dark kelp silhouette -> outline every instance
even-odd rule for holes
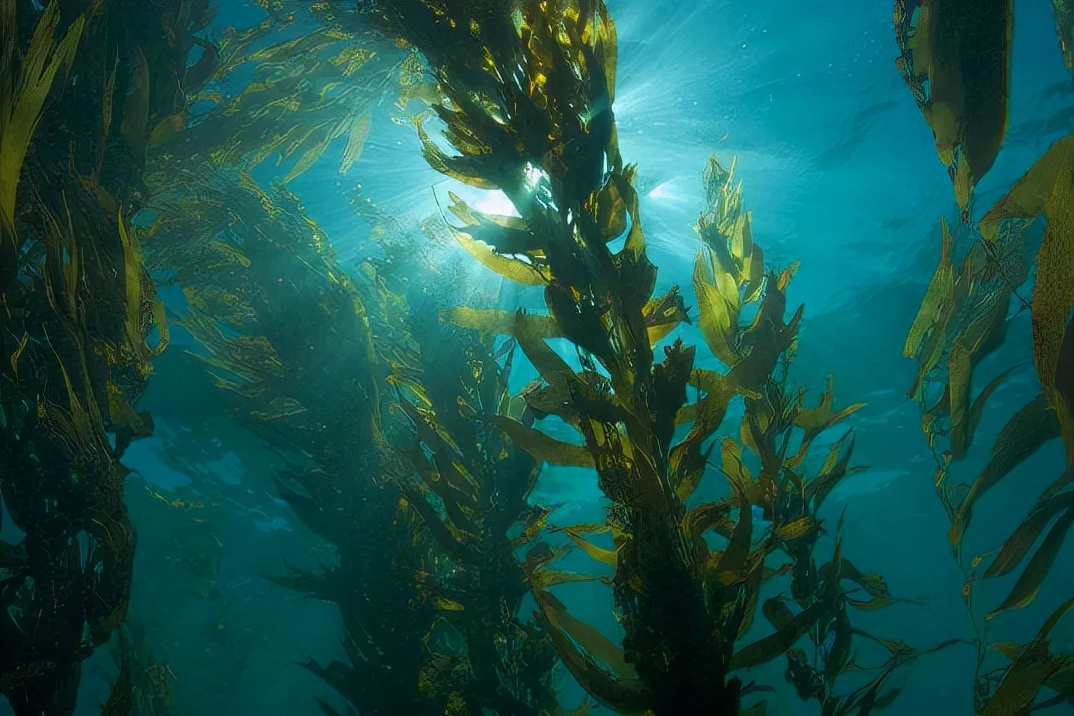
[[[421,116],[414,119],[425,157],[433,168],[474,188],[502,190],[520,216],[485,215],[452,194],[455,238],[481,263],[515,282],[543,286],[548,314],[458,308],[446,315],[458,325],[513,337],[540,377],[520,395],[526,409],[502,416],[498,423],[513,440],[542,462],[596,469],[601,490],[611,502],[607,524],[562,529],[576,546],[615,570],[612,582],[617,616],[626,632],[621,648],[569,613],[549,587],[586,576],[548,569],[556,552],[540,543],[529,551],[525,564],[542,621],[568,670],[596,700],[622,713],[739,713],[741,696],[752,689],[730,674],[789,653],[788,676],[804,698],[819,698],[826,713],[866,712],[891,701],[899,689],[884,688],[891,670],[855,691],[836,695],[835,678],[851,666],[851,629],[846,606],[877,607],[893,602],[881,577],[860,572],[843,557],[838,530],[834,558],[818,566],[811,549],[823,532],[817,510],[838,481],[850,473],[851,433],[835,443],[818,475],[809,480],[798,474],[812,438],[861,406],[833,411],[830,386],[815,409],[803,406],[803,393],[786,385],[802,308],[787,321],[785,291],[794,269],[767,271],[730,172],[713,159],[705,176],[710,206],[698,224],[703,246],[693,274],[700,331],[712,353],[730,368],[726,374],[694,367],[694,350],[678,340],[662,347],[663,361],[653,359],[657,343],[688,316],[677,289],[654,297],[656,270],[647,257],[632,168],[620,157],[612,112],[616,58],[615,26],[600,2],[436,3],[413,0],[381,3],[370,12],[383,33],[417,47],[428,61],[441,97],[430,108],[445,123],[444,137],[457,154],[449,155],[428,135]],[[738,441],[728,435],[721,442],[720,467],[731,494],[722,500],[688,506],[716,446],[710,443],[736,395],[747,405]],[[791,575],[791,599],[768,599],[763,610],[775,632],[736,649],[755,617],[761,582],[784,572]],[[530,423],[554,415],[579,431],[581,444],[558,440]],[[574,347],[581,368],[576,370],[546,342],[563,337]],[[612,532],[615,548],[609,551],[586,539],[586,532]],[[808,634],[818,647],[813,662],[791,647]],[[771,523],[762,540],[753,540],[754,507]],[[870,599],[850,599],[841,584],[848,579],[870,594]],[[765,559],[780,551],[792,560],[781,568],[768,567]],[[754,478],[741,447],[755,454],[761,470]],[[720,549],[710,545],[708,530],[722,536]],[[676,442],[676,426],[690,429]],[[763,712],[763,702],[746,711]]]
[[[127,610],[135,536],[120,495],[126,469],[118,462],[132,440],[151,433],[152,417],[134,408],[151,370],[151,359],[168,344],[167,327],[129,218],[139,209],[144,150],[155,123],[183,102],[181,86],[194,36],[210,17],[206,2],[146,4],[132,15],[117,3],[38,3],[2,0],[0,11],[3,39],[0,103],[3,131],[0,143],[0,288],[3,307],[0,440],[0,478],[4,504],[25,536],[18,544],[2,543],[2,659],[0,687],[17,713],[69,713],[74,709],[82,662],[121,625]]]
[[[1047,639],[1052,626],[1071,604],[1062,606],[1027,645],[993,645],[1011,661],[1007,668],[983,674],[988,651],[984,629],[973,609],[973,588],[977,580],[1005,576],[1025,565],[1004,601],[983,614],[986,622],[1007,610],[1026,607],[1036,597],[1074,521],[1074,419],[1071,412],[1071,312],[1074,307],[1074,135],[1059,139],[975,226],[969,223],[973,187],[990,165],[1002,142],[1007,110],[1011,2],[996,13],[980,13],[969,3],[898,0],[895,12],[895,35],[903,53],[897,62],[935,135],[940,158],[950,169],[963,220],[953,231],[943,221],[941,258],[907,338],[904,354],[918,361],[920,371],[909,395],[921,405],[923,430],[937,460],[936,488],[951,520],[950,543],[966,577],[962,594],[978,637],[975,708],[981,714],[1019,713],[1074,697],[1071,654],[1051,655]],[[971,483],[950,483],[952,464],[967,457],[988,399],[1017,366],[999,372],[974,395],[972,378],[981,360],[1007,340],[1008,310],[1013,298],[1031,312],[1033,359],[1042,392],[1011,415],[996,438],[984,469]],[[966,568],[960,549],[975,507],[986,493],[1049,440],[1062,437],[1068,455],[1063,473],[1043,491],[1028,515],[999,548],[986,569],[979,569],[987,554],[974,557]],[[1029,257],[1022,236],[1042,214],[1047,222],[1037,256]],[[1069,11],[1067,3],[1055,2],[1055,15],[1069,65]],[[1030,301],[1020,293],[1032,269],[1036,273]],[[1046,687],[1059,693],[1035,704],[1039,690]],[[953,259],[956,249],[965,256],[958,265]]]

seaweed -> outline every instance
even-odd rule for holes
[[[3,502],[25,536],[18,544],[3,544],[2,689],[17,713],[70,713],[74,709],[82,662],[120,626],[127,612],[135,535],[120,494],[127,471],[119,461],[130,442],[152,432],[152,417],[134,408],[152,369],[152,360],[167,343],[167,327],[129,218],[139,209],[142,157],[119,146],[144,143],[148,126],[134,120],[139,112],[150,118],[176,96],[138,79],[148,73],[173,80],[185,65],[188,38],[206,9],[200,2],[182,2],[167,10],[149,5],[130,18],[115,4],[92,3],[85,9],[56,2],[44,4],[7,0],[0,4],[3,30],[2,163],[0,170],[0,287],[3,309],[0,445]],[[141,56],[139,68],[119,73],[117,57]],[[148,58],[142,48],[158,47]]]
[[[1035,639],[1023,648],[1004,650],[1012,659],[999,675],[983,671],[988,652],[985,624],[1009,609],[1024,608],[1035,599],[1074,520],[1074,506],[1070,505],[1074,441],[1069,395],[1069,317],[1074,305],[1074,183],[1074,136],[1058,139],[1010,190],[973,226],[968,213],[974,183],[989,166],[1003,139],[996,118],[1006,116],[1010,5],[1003,14],[1008,40],[1001,40],[998,15],[985,19],[966,4],[896,2],[895,33],[904,55],[896,61],[918,96],[922,69],[912,68],[918,57],[930,58],[925,64],[942,63],[954,47],[969,44],[972,35],[957,28],[993,23],[990,43],[1003,50],[989,58],[964,54],[955,73],[964,87],[965,114],[957,118],[961,138],[990,136],[967,180],[957,179],[966,173],[955,169],[955,194],[963,219],[953,232],[943,221],[941,259],[907,337],[904,354],[918,361],[920,371],[909,395],[921,406],[923,431],[936,459],[935,487],[951,521],[949,540],[965,579],[962,595],[977,638],[975,705],[978,714],[1019,713],[1032,709],[1039,690],[1049,683],[1051,669],[1066,670],[1071,655],[1049,655],[1046,635],[1065,607],[1056,612]],[[1013,301],[1030,312],[1033,361],[1042,391],[1007,418],[994,443],[983,470],[969,483],[950,484],[949,473],[971,452],[976,429],[988,407],[988,400],[1018,366],[1008,366],[974,395],[973,378],[983,359],[1008,340],[1009,310]],[[1046,443],[1060,437],[1066,448],[1066,468],[1041,494],[1027,516],[998,548],[965,562],[960,550],[975,508],[985,494]],[[974,587],[978,580],[1004,577],[1026,562],[1005,600],[985,613],[981,624],[974,613]],[[1035,257],[1028,256],[1025,234],[1042,214],[1046,221],[1043,239]],[[940,142],[935,114],[928,107],[946,107],[933,81],[932,96],[917,97]],[[1030,275],[1035,275],[1030,301],[1019,294]],[[963,260],[956,266],[953,257],[956,245],[962,243]],[[1057,2],[1056,15],[1062,38],[1063,12]],[[979,569],[990,553],[996,553],[987,569]],[[1058,699],[1068,698],[1069,689],[1061,687]],[[952,164],[940,146],[943,162]],[[935,29],[949,24],[949,33]]]
[[[698,222],[702,245],[693,275],[700,332],[712,354],[729,368],[726,373],[694,367],[696,348],[658,342],[688,316],[676,289],[655,297],[656,269],[647,257],[632,166],[622,163],[612,113],[617,40],[612,20],[600,2],[518,2],[510,6],[413,0],[378,4],[372,21],[388,36],[421,51],[441,93],[430,109],[444,124],[443,138],[457,154],[449,155],[428,134],[421,115],[414,120],[424,156],[433,169],[479,189],[498,189],[511,201],[518,217],[487,216],[451,195],[455,238],[478,261],[511,281],[543,286],[547,314],[459,308],[447,314],[457,324],[514,339],[540,378],[520,395],[524,411],[510,410],[497,421],[514,442],[542,462],[595,469],[601,490],[611,503],[607,524],[563,530],[577,547],[615,570],[612,584],[617,617],[626,631],[621,648],[571,614],[548,587],[586,577],[546,567],[558,554],[546,546],[531,549],[525,562],[542,622],[570,673],[598,701],[622,713],[738,713],[745,686],[732,672],[774,659],[809,634],[818,646],[834,634],[834,646],[824,649],[823,689],[811,694],[838,711],[851,705],[864,713],[894,697],[878,680],[871,689],[836,698],[831,685],[849,663],[850,630],[841,580],[858,578],[880,605],[892,602],[879,576],[844,572],[840,538],[831,562],[817,566],[811,550],[823,532],[817,511],[834,485],[849,473],[850,434],[836,443],[816,478],[806,481],[796,473],[814,437],[861,406],[832,411],[830,388],[817,408],[804,409],[801,393],[786,385],[802,308],[786,320],[786,289],[794,269],[767,270],[728,170],[712,159],[706,177],[710,208]],[[739,396],[747,405],[740,438],[762,464],[754,478],[734,437],[722,439],[720,456],[730,495],[717,503],[686,506],[707,469],[730,400]],[[736,645],[750,628],[763,579],[788,571],[797,608],[772,634],[740,648]],[[578,431],[581,444],[562,441],[530,424],[550,416],[558,417]],[[546,341],[565,337],[582,367],[576,370]],[[612,532],[615,550],[598,547],[582,535],[592,530]],[[754,544],[754,507],[771,523],[764,539]],[[783,569],[769,569],[765,560],[779,550],[793,561]],[[710,528],[727,540],[716,550],[703,536]],[[792,430],[803,432],[790,454]],[[676,442],[676,428],[690,429]]]

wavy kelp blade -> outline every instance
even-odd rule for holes
[[[865,467],[848,468],[849,461],[853,453],[854,443],[854,432],[849,430],[831,446],[823,464],[818,473],[805,487],[804,496],[807,502],[813,505],[814,510],[818,508],[832,491],[844,477],[863,471]]]
[[[918,356],[927,333],[936,326],[945,311],[954,287],[955,271],[952,259],[952,236],[945,220],[941,219],[941,254],[939,262],[927,289],[918,312],[910,328],[904,347],[904,357],[913,358]]]
[[[995,241],[1001,222],[1016,218],[1031,218],[1048,213],[1048,207],[1056,186],[1063,184],[1064,174],[1068,178],[1074,164],[1074,134],[1055,141],[1049,148],[1015,184],[986,214],[978,224],[982,237],[991,242]]]
[[[1055,399],[1053,404],[1062,433],[1067,444],[1068,456],[1068,464],[1074,464],[1070,459],[1074,445],[1074,315],[1067,322],[1062,344],[1059,351],[1054,386]]]
[[[1013,0],[997,0],[984,14],[977,3],[939,0],[896,0],[895,35],[902,54],[896,62],[933,133],[938,154],[950,173],[959,207],[966,211],[973,188],[991,167],[1003,141],[1006,128],[1011,40],[1013,21]]]
[[[823,600],[818,600],[794,617],[774,633],[744,647],[733,655],[730,666],[731,670],[756,666],[767,662],[790,649],[795,643],[810,630],[831,606]]]
[[[589,556],[595,560],[605,565],[613,568],[617,568],[617,551],[613,549],[609,549],[598,546],[581,536],[580,531],[565,526],[561,531],[565,532],[574,544],[581,549]]]
[[[1042,393],[1017,411],[1001,430],[994,443],[991,456],[985,468],[973,483],[955,514],[949,533],[950,544],[957,549],[968,526],[974,505],[977,500],[1047,441],[1059,435],[1059,427],[1049,406],[1046,396]]]
[[[971,444],[982,414],[985,403],[991,395],[1006,379],[1015,367],[1011,367],[1002,372],[990,381],[974,400],[964,421],[960,421],[960,428],[956,434],[954,427],[954,421],[952,417],[951,444],[951,459],[959,459],[965,456]]]
[[[806,431],[818,433],[834,425],[865,406],[865,403],[854,403],[838,411],[833,410],[833,385],[834,377],[829,374],[826,386],[819,399],[817,407],[813,408],[800,408],[794,418],[794,424]]]
[[[346,174],[350,169],[360,158],[371,127],[371,116],[367,111],[359,115],[351,124],[348,134],[348,140],[344,149],[339,170],[339,174]]]
[[[981,713],[985,716],[1003,716],[1028,713],[1039,690],[1054,676],[1070,667],[1074,657],[1067,653],[1057,658],[1049,654],[1047,639],[1056,622],[1074,605],[1074,598],[1060,605],[1044,624],[1033,640],[1020,649],[1011,665],[1006,670],[998,686]]]
[[[461,306],[449,310],[444,314],[445,318],[458,326],[492,334],[515,335],[517,330],[524,330],[526,336],[535,340],[557,337],[563,335],[553,317],[546,314],[519,313],[515,311],[499,309],[477,309]]]
[[[1069,535],[1071,527],[1074,523],[1074,508],[1068,508],[1066,512],[1054,523],[1040,546],[1029,562],[1010,593],[1001,605],[987,614],[985,620],[990,620],[999,614],[1010,609],[1023,608],[1033,601],[1057,556],[1064,541]]]
[[[1007,539],[982,577],[987,578],[1002,576],[1012,571],[1021,561],[1040,537],[1046,527],[1065,510],[1074,509],[1074,492],[1069,491],[1056,493],[1049,489],[1039,500],[1027,516]],[[1062,488],[1074,479],[1074,472],[1070,472],[1058,480],[1052,487]]]
[[[693,280],[695,293],[698,301],[698,324],[703,338],[714,355],[727,366],[733,366],[738,362],[740,357],[734,340],[737,312],[726,300],[715,284],[715,279],[702,254],[696,260]]]
[[[621,649],[591,626],[572,616],[558,599],[549,592],[536,592],[535,596],[549,633],[565,666],[584,688],[602,703],[621,713],[639,713],[644,710],[645,688],[637,678],[633,667],[625,661]],[[608,668],[600,666],[600,661]]]

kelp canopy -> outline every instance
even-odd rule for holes
[[[822,714],[870,714],[896,704],[917,658],[970,643],[978,650],[973,700],[978,714],[1021,714],[1074,699],[1074,657],[1052,643],[1074,600],[1063,602],[1027,640],[989,641],[986,626],[1036,599],[1071,529],[1074,440],[1074,137],[1058,140],[990,211],[974,212],[974,189],[996,161],[1007,128],[1012,2],[980,15],[971,3],[897,0],[894,17],[900,71],[927,121],[954,188],[959,221],[941,221],[942,256],[904,346],[920,368],[909,398],[919,403],[971,625],[946,639],[912,644],[895,618],[869,622],[870,612],[901,604],[912,621],[925,612],[859,557],[855,517],[829,499],[859,467],[852,424],[863,402],[836,403],[833,387],[795,383],[809,313],[789,295],[798,264],[766,255],[745,202],[736,159],[711,156],[701,174],[703,197],[695,227],[646,229],[639,167],[620,151],[615,99],[621,79],[617,25],[601,0],[396,0],[302,3],[260,0],[264,21],[216,33],[207,1],[150,2],[134,14],[120,2],[46,3],[1,0],[4,37],[0,201],[2,228],[2,497],[22,540],[2,543],[3,692],[18,714],[74,713],[82,661],[115,635],[117,674],[103,713],[170,713],[183,669],[152,662],[153,626],[125,627],[136,537],[122,497],[128,446],[154,432],[153,417],[135,406],[176,324],[218,392],[221,413],[263,442],[280,467],[269,475],[244,477],[273,495],[324,544],[319,568],[280,563],[270,582],[332,605],[340,654],[330,661],[293,656],[331,690],[309,707],[330,714],[570,714],[566,675],[591,704],[622,714],[764,714],[783,695]],[[399,216],[363,200],[343,227],[322,225],[302,187],[318,168],[374,184],[362,156],[383,115],[414,132],[414,154],[451,182],[440,214]],[[991,552],[965,560],[960,549],[985,495],[1044,443],[1061,438],[1068,460],[1015,531]],[[979,451],[973,437],[993,411],[988,400],[1017,369],[1005,365],[977,390],[984,358],[1012,340],[1017,311],[1026,310],[1039,395],[1007,417],[976,479],[959,484],[951,477]],[[580,525],[562,521],[535,491],[546,465],[592,477],[602,496],[600,518]],[[153,497],[199,526],[230,500],[198,476],[186,495]],[[542,309],[522,310],[482,291],[459,291],[468,276],[495,276],[541,296]],[[650,247],[658,240],[695,254],[690,282],[664,284]],[[982,613],[975,600],[978,581],[1019,575],[1008,596]],[[353,229],[369,235],[358,262],[340,260],[337,234]],[[1070,8],[1054,0],[1055,17],[1069,65]],[[481,192],[499,192],[511,210],[481,210]],[[212,563],[208,588],[187,590],[187,599],[219,599]]]

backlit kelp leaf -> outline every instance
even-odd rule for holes
[[[797,453],[786,461],[788,466],[796,467],[804,461],[809,447],[814,439],[821,433],[865,406],[865,403],[854,403],[837,412],[833,410],[833,377],[829,375],[826,388],[822,393],[816,408],[799,407],[794,416],[793,423],[805,431]]]
[[[753,667],[767,662],[785,652],[807,633],[831,607],[823,600],[817,600],[807,608],[792,617],[792,619],[774,633],[744,647],[735,653],[731,659],[730,670]]]
[[[731,499],[723,499],[713,502],[703,503],[687,511],[682,520],[683,530],[692,541],[698,554],[703,556],[708,554],[708,548],[703,538],[705,531],[714,527],[720,520],[729,515],[732,507]]]
[[[578,530],[569,527],[565,527],[558,530],[567,534],[573,543],[595,560],[613,568],[617,567],[617,550],[599,547],[583,537]]]
[[[344,149],[339,170],[339,174],[346,174],[354,164],[360,159],[362,151],[368,136],[371,125],[371,118],[369,112],[363,112],[350,124],[347,143]]]
[[[1027,606],[1036,596],[1064,541],[1069,535],[1071,527],[1074,523],[1074,508],[1068,508],[1052,526],[1044,540],[1029,562],[1010,593],[1001,605],[987,614],[985,620],[990,620],[1004,611]]]
[[[1057,705],[1074,697],[1074,659],[1060,661],[1058,666],[1044,682],[1044,686],[1056,692],[1056,696],[1034,704],[1033,710],[1045,709]],[[1033,642],[1028,645],[1024,645],[1016,642],[995,642],[989,645],[991,649],[999,652],[1012,661],[1018,660],[1026,651],[1028,646],[1032,646]]]
[[[1067,491],[1053,496],[1049,499],[1039,500],[1029,514],[1003,544],[999,552],[982,577],[987,578],[1002,576],[1012,571],[1021,561],[1040,537],[1046,527],[1059,515],[1064,511],[1074,509],[1074,492]]]
[[[25,54],[20,59],[16,3],[12,0],[5,0],[0,6],[0,41],[5,49],[0,54],[0,71],[3,75],[5,88],[0,94],[0,124],[3,128],[0,138],[0,207],[7,225],[14,227],[16,192],[24,159],[34,133],[41,118],[44,105],[58,71],[63,66],[69,71],[74,60],[86,19],[84,15],[80,15],[71,23],[62,39],[54,44],[55,32],[60,19],[60,3],[52,2],[45,5]]]
[[[596,467],[592,453],[583,445],[576,445],[556,440],[540,430],[528,427],[513,419],[498,415],[494,421],[517,445],[538,461],[550,464],[590,468]]]
[[[726,549],[718,561],[716,568],[716,576],[727,574],[739,574],[745,566],[749,557],[752,540],[753,525],[751,504],[746,492],[745,486],[738,480],[737,476],[725,475],[738,502],[739,513],[732,536]]]
[[[794,424],[805,430],[813,432],[820,432],[839,422],[865,406],[864,402],[852,404],[837,412],[833,410],[833,376],[828,376],[826,388],[822,393],[816,408],[800,408],[795,415]]]
[[[935,330],[936,325],[947,308],[954,287],[955,271],[951,256],[952,237],[945,220],[941,219],[941,257],[918,311],[908,333],[903,352],[906,358],[916,358],[920,352],[926,335],[930,330]]]
[[[990,459],[983,471],[972,484],[955,515],[949,533],[949,541],[956,550],[968,526],[975,502],[1019,464],[1033,453],[1045,442],[1059,435],[1059,427],[1053,413],[1049,410],[1047,397],[1042,393],[1017,411],[1001,430],[994,443]]]
[[[1006,128],[1013,0],[999,0],[985,17],[977,12],[977,6],[970,3],[949,3],[936,0],[896,0],[895,33],[901,54],[895,63],[910,87],[921,110],[933,133],[937,151],[953,180],[957,203],[965,212],[973,188],[991,167],[1001,146]]]
[[[768,622],[778,631],[783,629],[792,623],[794,615],[787,603],[786,598],[780,596],[766,599],[762,606],[762,612]]]
[[[1058,356],[1056,374],[1054,382],[1055,387],[1053,405],[1062,433],[1067,444],[1068,456],[1068,464],[1074,464],[1070,457],[1074,448],[1074,315],[1067,322],[1062,344]]]
[[[1031,219],[1042,214],[1050,215],[1049,203],[1053,200],[1056,187],[1064,185],[1074,164],[1074,135],[1069,135],[1055,141],[1049,148],[997,203],[982,217],[979,226],[982,237],[991,244],[997,240],[999,229],[1003,221],[1015,218]]]
[[[836,486],[844,477],[863,471],[865,467],[848,468],[849,461],[853,451],[854,443],[853,430],[849,430],[831,446],[823,464],[815,477],[807,483],[804,493],[805,500],[816,510]]]
[[[1055,624],[1074,604],[1073,599],[1065,602],[1049,617],[1033,639],[1021,649],[1012,663],[1007,668],[999,684],[982,711],[982,716],[1003,716],[1029,713],[1031,705],[1040,689],[1052,677],[1070,667],[1074,656],[1065,654],[1057,658],[1050,654],[1048,648],[1048,637]]]
[[[546,268],[518,259],[507,257],[496,252],[492,246],[476,240],[466,232],[452,228],[452,233],[459,244],[483,265],[496,273],[517,283],[525,285],[545,285],[551,278]]]

